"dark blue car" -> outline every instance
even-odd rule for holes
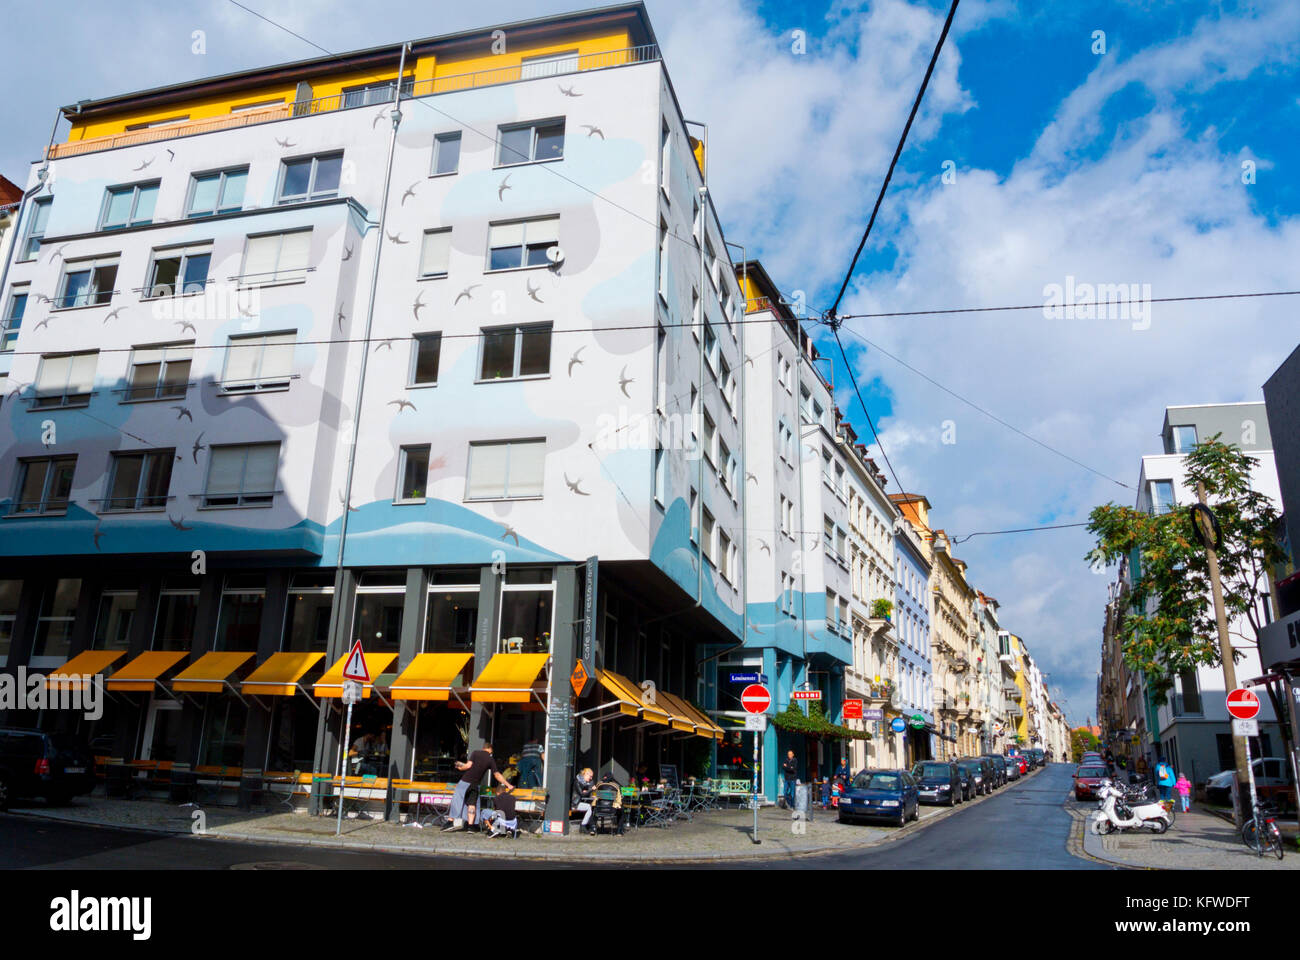
[[[906,770],[867,770],[858,774],[840,798],[838,809],[838,821],[845,823],[860,820],[878,819],[891,821],[902,827],[907,820],[919,817],[919,794],[916,782]]]
[[[955,764],[941,761],[923,761],[915,764],[911,771],[911,778],[917,782],[919,799],[924,802],[953,806],[964,799],[961,777]]]

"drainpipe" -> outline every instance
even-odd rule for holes
[[[698,189],[701,200],[699,251],[699,290],[698,301],[701,325],[699,331],[698,395],[701,415],[700,439],[703,439],[702,421],[705,414],[704,394],[705,386],[705,331],[707,327],[707,313],[704,300],[706,273],[705,253],[707,236],[708,187],[706,183]],[[694,606],[698,608],[702,605],[703,570],[703,526],[704,462],[703,451],[697,451],[697,487],[701,521],[697,546],[697,599]]]
[[[368,359],[370,352],[368,345],[371,336],[380,262],[385,238],[385,224],[391,184],[391,176],[397,132],[401,119],[400,100],[406,55],[410,45],[409,41],[402,47],[391,115],[392,122],[380,211],[376,252],[372,269],[362,355],[354,411],[352,437],[350,443],[336,569],[336,582],[338,584],[344,561],[344,551],[350,511],[350,504]]]
[[[28,208],[28,200],[43,189],[46,185],[50,163],[49,157],[63,111],[59,110],[56,114],[49,141],[42,163],[36,173],[38,181],[37,185],[26,191],[20,199],[13,226],[14,233],[9,254],[0,265],[0,297],[4,292],[9,268],[17,254],[18,245],[22,238],[22,229],[24,216]]]

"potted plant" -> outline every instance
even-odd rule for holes
[[[891,621],[893,605],[891,601],[885,598],[878,598],[873,601],[872,610],[872,616],[876,619],[883,619],[887,621]]]

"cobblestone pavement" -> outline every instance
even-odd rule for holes
[[[771,806],[759,812],[759,845],[752,842],[753,811],[741,809],[702,812],[668,826],[628,829],[625,836],[571,834],[566,837],[521,833],[517,839],[487,837],[475,832],[444,833],[439,829],[344,817],[341,837],[335,837],[336,822],[333,817],[313,817],[303,813],[246,812],[224,807],[183,807],[163,801],[106,799],[100,796],[83,797],[64,807],[49,807],[36,800],[11,812],[77,824],[135,829],[162,833],[364,850],[466,856],[651,861],[774,858],[849,851],[874,847],[911,834],[939,819],[963,813],[994,795],[953,808],[920,807],[920,821],[899,827],[837,823],[834,811],[815,810],[812,820],[796,824],[789,813]]]
[[[1071,792],[1065,799],[1066,809],[1076,821],[1072,843],[1078,843],[1082,854],[1090,858],[1139,869],[1208,870],[1283,870],[1300,871],[1300,851],[1296,847],[1294,823],[1283,826],[1286,848],[1284,859],[1280,862],[1271,854],[1260,857],[1242,843],[1238,828],[1215,813],[1194,804],[1191,810],[1178,813],[1174,824],[1165,834],[1157,835],[1149,831],[1095,835],[1087,828],[1086,819],[1097,807],[1093,802],[1076,802]]]

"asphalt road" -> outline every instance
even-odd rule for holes
[[[152,869],[170,870],[383,869],[442,869],[449,870],[591,868],[626,869],[627,864],[520,860],[502,861],[478,857],[420,856],[193,838],[76,825],[16,816],[0,816],[0,869],[93,870]],[[1055,763],[1026,780],[1013,783],[980,802],[961,805],[945,817],[897,841],[859,851],[722,863],[638,863],[642,868],[683,867],[714,869],[1097,869],[1105,866],[1067,853],[1066,844],[1072,822],[1062,805],[1070,783],[1070,766]]]

